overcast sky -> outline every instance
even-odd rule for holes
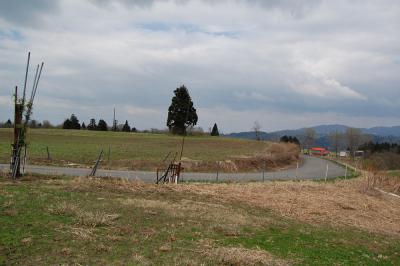
[[[131,0],[110,1],[106,0],[0,0],[0,121],[12,118],[12,92],[15,85],[22,86],[27,52],[32,51],[32,64],[46,61],[34,108],[34,118],[58,124],[73,113],[87,123],[90,118],[102,118],[111,124],[114,106],[120,123],[126,120],[139,129],[164,128],[168,109],[174,89],[184,83],[188,88],[199,116],[198,125],[207,130],[215,121],[222,132],[248,131],[257,119],[265,131],[338,123],[361,127],[400,125],[400,0],[378,0],[374,1],[262,0],[175,0]],[[30,75],[30,89],[34,70],[32,65]]]

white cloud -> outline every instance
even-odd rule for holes
[[[0,106],[12,106],[13,98],[12,96],[0,96]]]
[[[320,98],[335,99],[345,99],[368,100],[365,96],[352,89],[348,87],[343,85],[335,79],[322,76],[318,76],[312,75],[308,73],[302,73],[301,80],[297,81],[292,81],[290,85],[297,93],[302,94],[306,96],[315,96]]]

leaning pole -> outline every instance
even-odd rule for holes
[[[44,64],[44,62],[41,63],[40,68],[38,64],[37,66],[34,80],[33,82],[31,94],[29,100],[26,99],[26,92],[30,58],[30,53],[29,51],[25,75],[23,93],[21,98],[18,97],[18,86],[15,87],[14,100],[14,138],[12,146],[12,155],[10,165],[10,169],[12,178],[15,179],[21,176],[20,165],[21,167],[21,152],[24,148],[24,157],[22,162],[26,162],[26,153],[27,145],[26,138],[28,125],[32,113],[33,105],[34,100],[39,82]]]

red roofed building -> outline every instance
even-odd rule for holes
[[[325,156],[329,154],[329,151],[327,149],[319,147],[314,147],[310,149],[310,154],[313,155],[321,156]]]

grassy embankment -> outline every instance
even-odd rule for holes
[[[103,167],[108,167],[108,151],[111,146],[111,168],[116,169],[147,170],[153,170],[157,168],[168,153],[179,154],[182,137],[160,134],[124,133],[120,132],[104,132],[81,130],[39,129],[32,129],[29,133],[29,163],[43,165],[73,166],[92,166],[102,148],[105,153]],[[269,168],[282,167],[295,163],[298,154],[297,150],[291,146],[254,141],[205,136],[188,136],[185,142],[184,159],[186,170],[199,171],[214,170],[218,167],[216,161],[225,161],[220,170],[233,171],[239,171],[256,170],[257,154],[265,152],[268,156]],[[11,129],[0,129],[0,162],[9,162],[11,151],[12,133]],[[46,147],[49,147],[51,161],[47,160]]]
[[[314,182],[277,182],[241,184],[189,184],[160,186],[123,181],[79,178],[48,178],[30,177],[16,183],[11,182],[3,176],[0,180],[0,264],[41,265],[72,264],[172,265],[263,265],[267,264],[278,265],[400,265],[400,206],[396,199],[363,192],[361,178],[325,184]]]

